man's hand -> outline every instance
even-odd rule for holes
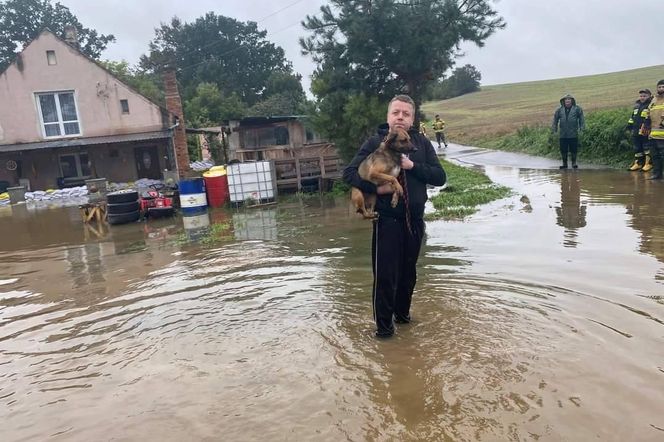
[[[401,161],[401,168],[407,170],[411,170],[414,166],[414,164],[406,155],[402,154]]]
[[[387,183],[389,184],[384,184],[377,187],[376,192],[379,195],[390,194],[394,193],[394,191],[391,184]]]

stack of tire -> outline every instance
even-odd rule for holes
[[[109,224],[113,225],[129,223],[138,221],[140,218],[140,207],[138,190],[122,190],[107,194],[107,220]]]

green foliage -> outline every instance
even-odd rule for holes
[[[277,93],[254,105],[247,111],[247,115],[252,116],[263,116],[267,117],[272,116],[299,115],[303,109],[303,102],[304,100],[287,93]]]
[[[334,141],[341,157],[346,161],[350,161],[360,147],[362,142],[376,131],[378,124],[385,121],[387,105],[374,96],[369,97],[364,94],[348,94],[344,92],[338,92],[326,96],[318,102],[318,107],[315,112],[311,112],[311,122],[317,132],[327,139]]]
[[[388,99],[398,92],[408,92],[419,106],[424,89],[428,82],[440,77],[449,69],[458,53],[458,46],[463,41],[473,42],[480,46],[493,33],[505,25],[487,0],[466,1],[462,0],[435,0],[423,2],[404,2],[397,0],[385,0],[378,2],[367,2],[363,0],[330,0],[328,5],[321,7],[319,16],[307,16],[303,23],[304,27],[312,33],[309,37],[300,39],[304,54],[310,54],[319,65],[319,70],[314,73],[314,78],[325,77],[328,71],[343,74],[334,76],[336,81],[331,82],[329,77],[325,79],[333,90],[350,80],[353,84],[353,92],[362,92]]]
[[[427,83],[441,76],[453,63],[460,41],[470,41],[480,45],[496,30],[504,27],[504,22],[490,6],[488,1],[438,0],[423,2],[405,2],[394,0],[371,2],[355,0],[330,0],[329,4],[321,7],[319,16],[307,16],[303,23],[310,35],[299,40],[305,55],[309,54],[319,66],[312,76],[312,91],[317,101],[311,112],[316,130],[330,140],[335,142],[343,158],[349,160],[365,138],[375,130],[376,124],[385,120],[387,102],[396,94],[408,92],[419,106]]]
[[[345,182],[341,180],[336,180],[333,184],[332,189],[328,193],[332,196],[336,197],[345,195],[351,190],[351,186]]]
[[[115,37],[111,34],[105,35],[99,34],[93,29],[84,27],[65,5],[58,3],[52,4],[52,0],[6,0],[0,3],[0,73],[13,61],[22,46],[37,37],[46,28],[64,39],[65,26],[70,25],[75,27],[77,31],[81,52],[96,60],[109,43],[115,41]]]
[[[227,145],[224,145],[228,142],[224,139],[223,143],[218,136],[209,134],[205,136],[208,146],[210,153],[215,164],[228,164],[228,158]]]
[[[480,90],[481,73],[472,65],[466,64],[465,66],[455,69],[450,77],[440,82],[436,83],[431,87],[426,95],[426,100],[438,100],[452,98]]]
[[[161,84],[160,78],[154,74],[148,73],[132,67],[124,60],[119,62],[106,60],[99,63],[113,74],[120,80],[127,85],[131,87],[141,94],[159,105],[164,106],[165,102],[164,94],[160,86]]]
[[[499,137],[514,132],[521,126],[550,125],[554,110],[559,106],[559,98],[566,93],[571,91],[586,113],[602,110],[631,106],[638,97],[636,92],[644,87],[655,88],[655,82],[662,77],[664,65],[649,67],[605,74],[489,86],[482,86],[481,91],[442,101],[433,101],[423,104],[422,109],[429,115],[442,114],[447,124],[447,131],[450,138],[460,143],[476,145],[483,139],[494,140]]]
[[[624,129],[630,114],[630,108],[621,108],[594,112],[586,114],[586,127],[580,136],[579,159],[592,163],[614,165],[623,165],[631,160],[633,154],[630,133]],[[507,135],[495,140],[488,140],[478,144],[488,147],[504,150],[525,152],[533,155],[544,156],[555,158],[559,158],[558,143],[558,137],[551,133],[551,127],[542,125],[522,126],[516,133]]]
[[[195,92],[192,97],[185,102],[184,106],[184,110],[188,125],[192,127],[200,127],[219,126],[223,120],[230,119],[238,119],[243,117],[246,112],[246,107],[239,97],[234,93],[229,96],[224,96],[215,83],[200,83],[196,88]]]
[[[493,184],[489,178],[480,171],[456,165],[445,161],[441,161],[447,175],[447,185],[445,189],[435,196],[431,200],[436,211],[432,214],[428,215],[426,219],[451,218],[462,218],[477,212],[477,206],[507,197],[512,193],[510,188]]]
[[[202,153],[198,135],[187,135],[187,146],[189,158],[189,162],[200,161],[202,158]]]
[[[224,97],[232,98],[242,103],[243,108],[253,105],[277,93],[300,93],[304,98],[299,76],[293,74],[291,64],[285,58],[283,49],[266,40],[267,31],[260,31],[255,22],[242,22],[210,12],[191,23],[186,23],[175,17],[171,20],[170,24],[162,24],[156,31],[155,39],[150,42],[150,54],[141,58],[140,66],[144,69],[157,72],[167,65],[176,66],[182,94],[187,101],[198,94],[198,86],[202,83],[215,84]]]

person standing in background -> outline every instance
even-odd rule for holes
[[[433,129],[435,133],[437,142],[438,144],[438,148],[441,148],[441,140],[445,147],[449,146],[448,145],[445,136],[445,121],[441,119],[439,114],[437,114],[433,123],[432,124]]]
[[[650,141],[653,167],[652,174],[648,179],[659,180],[663,178],[664,146],[664,79],[657,82],[657,87],[656,94],[649,106],[649,117],[647,121],[649,123],[650,131],[649,137]]]
[[[639,91],[639,99],[635,102],[631,116],[626,127],[632,132],[632,137],[635,157],[634,162],[628,169],[630,171],[637,171],[642,170],[645,172],[652,170],[652,164],[650,154],[648,147],[650,129],[647,125],[646,121],[648,116],[648,108],[652,99],[652,92],[648,89],[643,89]]]
[[[568,152],[571,156],[572,166],[574,169],[578,168],[577,163],[577,155],[579,143],[578,140],[579,132],[583,130],[585,126],[584,114],[582,108],[576,104],[575,98],[572,95],[568,94],[560,99],[560,106],[554,113],[551,131],[555,133],[559,131],[559,142],[562,161],[561,169],[568,169]]]

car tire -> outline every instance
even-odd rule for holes
[[[106,194],[108,204],[118,204],[123,203],[136,202],[139,198],[138,191],[134,190],[124,190],[120,191],[114,192]]]
[[[115,215],[118,214],[123,214],[132,212],[140,210],[140,204],[137,200],[132,202],[121,203],[109,204],[107,206],[107,213]]]
[[[107,219],[108,223],[112,225],[122,224],[139,221],[140,217],[140,211],[136,210],[137,211],[119,214],[108,214]]]

